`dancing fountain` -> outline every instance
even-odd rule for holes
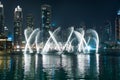
[[[35,51],[38,53],[45,54],[50,52],[54,52],[54,51],[58,53],[59,54],[61,54],[65,52],[72,53],[80,52],[85,53],[90,53],[91,50],[93,50],[97,53],[98,52],[99,42],[99,38],[97,32],[95,30],[91,29],[86,30],[86,31],[81,28],[77,29],[74,29],[74,27],[72,27],[67,30],[66,31],[64,36],[62,36],[61,28],[58,28],[52,32],[53,31],[48,31],[49,35],[49,37],[45,43],[44,43],[42,39],[43,35],[42,37],[43,32],[40,30],[38,28],[32,31],[27,29],[25,29],[24,33],[26,41],[26,43],[24,51],[26,53],[27,51],[31,53],[33,53]]]

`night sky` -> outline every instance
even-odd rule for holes
[[[113,23],[115,19],[117,11],[118,10],[120,9],[120,0],[41,0],[43,1],[39,0],[1,0],[2,4],[4,5],[5,17],[5,24],[9,29],[11,32],[13,29],[13,16],[14,10],[17,5],[21,5],[19,6],[22,7],[23,11],[23,15],[24,19],[23,18],[24,23],[23,27],[25,28],[25,19],[27,14],[32,13],[34,15],[35,21],[34,20],[35,27],[40,27],[41,25],[41,4],[45,4],[44,3],[48,4],[52,6],[52,23],[56,24],[56,26],[60,26],[64,27],[75,26],[79,27],[82,21],[83,22],[88,26],[88,27],[92,25],[96,25],[97,27],[103,25],[106,20],[110,20],[114,26],[114,23]]]

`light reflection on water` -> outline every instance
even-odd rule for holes
[[[0,80],[52,80],[69,80],[67,79],[74,80],[78,79],[87,80],[119,80],[120,78],[120,56],[102,56],[98,54],[94,54],[92,55],[88,54],[70,55],[60,55],[62,56],[56,55],[45,55],[29,54],[23,54],[25,55],[20,55],[4,56],[0,56]]]

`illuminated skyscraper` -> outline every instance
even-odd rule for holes
[[[27,28],[29,28],[33,29],[34,23],[34,19],[32,14],[28,14],[26,19],[27,21]]]
[[[116,41],[120,41],[120,9],[117,13],[117,16],[115,22],[115,39]]]
[[[30,35],[33,31],[34,22],[33,15],[32,14],[28,14],[26,18],[26,26],[28,38]]]
[[[14,14],[14,48],[16,49],[21,47],[22,43],[22,23],[23,17],[22,8],[19,7],[21,6],[17,6],[15,9]]]
[[[51,7],[52,6],[48,5],[45,4],[41,6],[42,17],[41,15],[42,19],[42,29],[47,30],[49,30],[51,26]]]
[[[4,35],[4,12],[3,3],[2,5],[0,1],[0,36]]]
[[[46,42],[47,38],[48,40],[49,35],[48,31],[50,30],[51,26],[51,6],[46,4],[45,4],[41,6],[41,12],[42,16],[41,14],[42,22],[42,27],[40,28],[43,32],[43,38],[42,36],[43,42]]]

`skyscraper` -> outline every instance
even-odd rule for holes
[[[120,10],[117,12],[117,16],[115,20],[115,39],[116,41],[120,41]]]
[[[42,16],[41,14],[42,22],[42,27],[40,28],[42,31],[42,35],[43,37],[42,38],[44,43],[45,43],[49,36],[48,30],[49,31],[51,27],[51,6],[46,4],[45,4],[41,6],[41,12]]]
[[[32,14],[28,14],[26,18],[26,28],[27,32],[26,32],[28,36],[27,35],[27,39],[33,31],[34,22],[33,15]]]
[[[42,29],[47,30],[49,30],[51,26],[51,6],[46,4],[45,4],[41,6],[41,10],[42,14],[41,12],[42,16],[41,15],[42,18]]]
[[[34,23],[34,19],[32,14],[28,14],[26,20],[27,24],[27,28],[29,28],[33,29]]]
[[[104,32],[101,33],[101,30],[100,33],[100,34],[103,34],[102,37],[103,35],[103,40],[101,41],[111,41],[112,39],[112,26],[110,21],[109,20],[105,21],[105,22],[103,26],[104,26],[104,27],[102,31]]]
[[[15,9],[14,14],[14,47],[16,51],[16,49],[20,49],[20,48],[22,44],[22,23],[23,17],[22,8],[19,7],[21,6],[17,6]]]
[[[0,1],[0,36],[4,35],[4,12],[3,3],[2,5]]]

